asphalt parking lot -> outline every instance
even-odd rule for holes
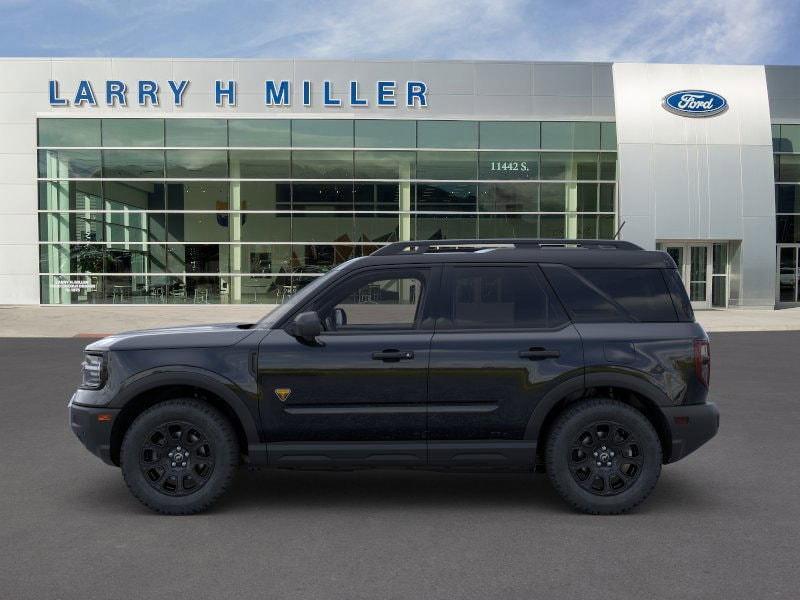
[[[81,350],[87,339],[0,339],[0,452],[0,598],[350,598],[484,598],[743,599],[800,598],[800,466],[800,332],[713,334],[712,396],[722,411],[721,433],[694,456],[665,468],[653,496],[633,514],[620,517],[592,517],[571,513],[553,492],[545,476],[506,474],[459,474],[381,471],[345,473],[241,472],[232,491],[212,512],[194,517],[160,517],[145,510],[128,492],[118,472],[87,453],[69,431],[65,404],[78,379]]]

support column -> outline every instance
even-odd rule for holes
[[[234,275],[230,278],[229,287],[229,302],[235,304],[241,303],[241,295],[242,287],[241,283],[242,261],[242,249],[241,244],[242,234],[241,230],[242,220],[240,214],[231,212],[228,219],[229,231],[229,241],[233,243],[229,247],[229,254],[230,272]],[[233,159],[230,164],[230,177],[238,180],[231,182],[230,189],[229,210],[234,211],[240,211],[242,206],[241,199],[241,183],[238,179],[240,175],[240,161]]]

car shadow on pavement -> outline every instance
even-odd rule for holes
[[[211,513],[234,514],[238,511],[245,513],[261,508],[280,509],[285,508],[314,510],[351,509],[463,509],[512,510],[521,509],[553,514],[571,514],[571,510],[556,493],[545,475],[525,473],[489,473],[382,470],[331,472],[322,471],[240,470],[227,494],[211,509]],[[648,514],[686,510],[705,512],[718,511],[721,505],[699,482],[680,474],[667,474],[659,483],[653,493],[635,512]],[[76,501],[83,508],[111,514],[150,514],[149,510],[139,504],[130,494],[119,473],[110,470],[96,478],[87,478],[70,490],[71,502]]]

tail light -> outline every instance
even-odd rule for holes
[[[708,340],[698,339],[694,341],[694,360],[696,377],[707,387],[709,386],[710,378],[710,346]]]

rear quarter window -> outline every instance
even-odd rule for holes
[[[575,269],[562,265],[542,265],[545,274],[575,322],[674,322],[678,320],[669,289],[660,269],[643,269],[589,268]]]
[[[668,288],[660,269],[579,269],[578,272],[591,283],[617,302],[638,321],[647,322],[674,322],[678,320]]]

